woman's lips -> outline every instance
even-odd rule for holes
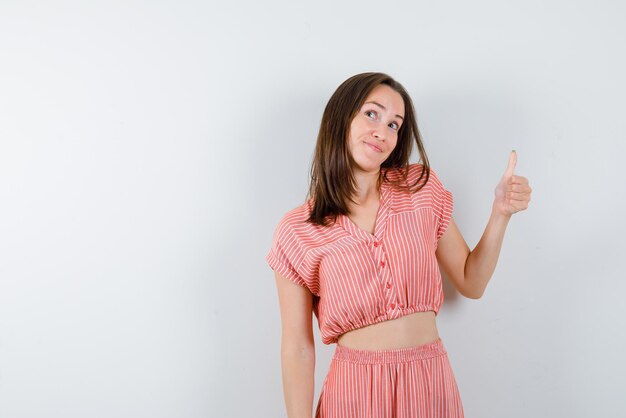
[[[379,147],[375,145],[368,142],[364,141],[366,145],[367,145],[374,150],[378,152],[382,152],[382,149]]]

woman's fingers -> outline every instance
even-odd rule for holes
[[[506,197],[509,199],[513,200],[522,201],[526,200],[530,201],[530,193],[528,192],[507,192]]]
[[[514,192],[520,192],[529,193],[533,190],[532,189],[528,184],[512,184],[514,185],[510,185],[508,190]]]
[[[509,180],[509,184],[528,184],[529,182],[527,178],[523,176],[515,175],[513,175]]]

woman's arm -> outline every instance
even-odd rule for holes
[[[312,325],[312,295],[309,289],[292,282],[275,271],[275,276],[279,299],[282,326],[281,357],[283,389],[287,414],[288,418],[312,418],[314,387],[315,352]]]
[[[481,297],[495,269],[499,256],[508,222],[513,214],[527,208],[530,200],[531,189],[526,178],[513,174],[517,158],[515,151],[510,154],[509,164],[506,171],[495,190],[495,197],[490,218],[479,242],[471,252],[452,218],[445,234],[439,239],[436,255],[441,268],[460,293],[467,297],[476,299]]]
[[[482,237],[474,249],[470,251],[455,222],[451,218],[448,228],[439,241],[436,255],[441,269],[459,292],[465,297],[476,299],[481,297],[495,269],[504,237],[504,233],[509,219],[495,215],[493,211]]]

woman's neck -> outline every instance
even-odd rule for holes
[[[355,201],[360,205],[364,204],[370,200],[379,198],[379,183],[380,171],[372,172],[354,171],[354,177],[356,182]]]

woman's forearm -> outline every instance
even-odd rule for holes
[[[314,346],[308,347],[283,347],[281,353],[283,387],[286,409],[288,418],[312,418],[312,413],[314,390],[315,353]]]
[[[494,209],[492,212],[484,232],[480,240],[474,249],[470,253],[466,261],[465,268],[464,282],[467,293],[470,297],[477,298],[481,297],[495,269],[498,260],[504,237],[505,231],[511,216],[504,215],[499,213]]]

